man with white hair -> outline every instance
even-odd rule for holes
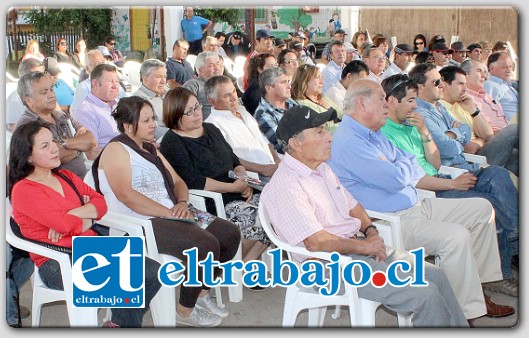
[[[273,147],[260,131],[257,122],[253,116],[249,114],[243,106],[239,104],[235,86],[231,80],[225,76],[215,76],[208,80],[205,87],[206,91],[206,95],[212,106],[210,115],[205,121],[213,124],[217,126],[238,157],[242,165],[248,170],[258,173],[261,180],[267,182],[275,171],[280,160],[279,157]]]
[[[487,65],[489,72],[489,76],[487,80],[484,84],[485,91],[498,103],[500,103],[504,111],[507,121],[515,120],[519,110],[519,92],[513,85],[513,69],[514,65],[511,56],[505,52],[498,52],[490,55],[487,61]]]
[[[198,54],[195,64],[195,69],[198,74],[198,78],[189,80],[184,83],[183,87],[190,90],[197,98],[202,107],[203,120],[207,119],[211,111],[211,103],[207,100],[205,92],[205,82],[214,76],[222,75],[222,71],[221,62],[217,53],[205,51]]]

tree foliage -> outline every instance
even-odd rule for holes
[[[61,8],[50,8],[46,9],[34,9],[24,14],[27,21],[33,25],[39,35],[45,35],[51,33],[58,33],[62,32],[66,29],[76,28],[80,28],[85,37],[86,43],[88,48],[93,48],[101,44],[105,37],[111,34],[112,8],[73,8],[69,9]]]
[[[240,26],[239,17],[239,8],[221,8],[205,7],[203,8],[194,8],[194,14],[208,19],[213,22],[213,27],[215,23],[222,21],[225,22],[231,26],[235,28]]]
[[[279,17],[279,23],[287,25],[294,29],[294,31],[299,31],[300,28],[306,29],[312,22],[312,17],[303,12],[302,8],[292,7],[287,7],[278,10],[277,12]]]

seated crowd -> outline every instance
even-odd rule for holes
[[[439,267],[426,263],[427,289],[363,286],[357,291],[362,298],[374,300],[399,313],[412,313],[413,326],[466,327],[481,316],[502,317],[514,314],[514,308],[492,302],[490,291],[518,297],[518,281],[512,267],[518,269],[519,215],[518,190],[518,84],[514,79],[513,60],[508,51],[494,50],[487,40],[464,45],[460,40],[448,47],[440,34],[429,41],[419,33],[411,46],[402,42],[391,48],[383,35],[371,40],[366,32],[356,32],[348,43],[344,29],[337,29],[318,62],[307,32],[294,32],[289,45],[262,29],[256,31],[256,47],[249,53],[239,53],[240,32],[207,37],[192,66],[186,59],[190,45],[185,39],[176,40],[168,60],[146,59],[140,68],[141,88],[127,94],[119,68],[126,59],[115,47],[115,37],[106,38],[103,48],[85,51],[84,41],[79,41],[75,56],[68,53],[65,39],[58,42],[56,58],[83,67],[87,77],[68,93],[56,78],[60,70],[55,59],[42,57],[36,44],[20,64],[17,93],[7,98],[7,129],[12,134],[8,162],[8,192],[13,208],[13,217],[28,238],[70,247],[72,236],[97,236],[91,225],[109,210],[152,221],[158,251],[184,260],[183,251],[196,246],[201,260],[211,251],[218,262],[231,261],[241,245],[243,261],[258,260],[272,243],[260,223],[258,207],[265,207],[279,236],[291,245],[305,247],[310,251],[335,251],[367,262],[373,270],[384,270],[394,259],[410,259],[406,251],[421,247],[441,261]],[[229,311],[216,305],[208,288],[181,287],[175,315],[179,324],[193,326],[218,326]],[[366,209],[399,216],[402,223],[402,248],[386,247]],[[199,210],[189,203],[189,188],[221,193],[227,219],[216,218],[214,205],[208,199],[205,210]],[[55,261],[31,254],[45,285],[61,290],[60,270]],[[115,309],[109,326],[140,327],[145,310]],[[161,287],[155,276],[159,262],[146,260],[146,305]],[[264,187],[260,192],[243,179],[250,172],[257,174]],[[232,59],[238,54],[247,58],[242,74],[235,74]],[[465,154],[484,155],[487,163],[468,162]],[[453,178],[442,170],[446,167],[458,168],[465,172]],[[170,218],[197,219],[203,227],[189,227],[187,223]],[[434,192],[435,197],[420,199],[417,188]],[[82,182],[86,174],[94,176],[95,190]],[[77,199],[77,191],[88,198],[84,202]],[[34,195],[45,203],[33,205]]]

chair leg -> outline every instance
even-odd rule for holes
[[[340,316],[341,312],[340,305],[336,305],[335,310],[333,314],[330,316],[334,319],[338,319]]]
[[[327,307],[325,306],[321,306],[323,307],[314,308],[310,308],[308,312],[309,312],[308,319],[308,327],[322,327],[324,322]]]
[[[397,314],[397,319],[399,327],[413,327],[413,325],[411,319],[413,315],[414,314],[406,315]]]

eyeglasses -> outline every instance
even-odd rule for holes
[[[376,56],[373,58],[377,61],[383,61],[385,62],[387,58],[384,56]]]
[[[293,59],[289,60],[285,60],[285,64],[299,63],[300,61],[300,59]]]
[[[404,84],[406,84],[411,82],[411,80],[406,74],[402,79],[398,80],[396,84],[389,90],[386,96],[386,101],[389,97],[395,91],[396,91],[398,87]]]
[[[414,45],[416,46],[420,45],[424,45],[424,42],[415,42]]]
[[[183,113],[183,115],[190,116],[191,116],[198,113],[196,112],[201,112],[202,106],[200,103],[198,103],[193,107],[189,108],[188,111]]]
[[[63,41],[59,43],[61,44],[59,45],[68,45],[67,42]]]
[[[114,42],[112,42],[107,44],[111,45],[115,45],[117,43]]]

